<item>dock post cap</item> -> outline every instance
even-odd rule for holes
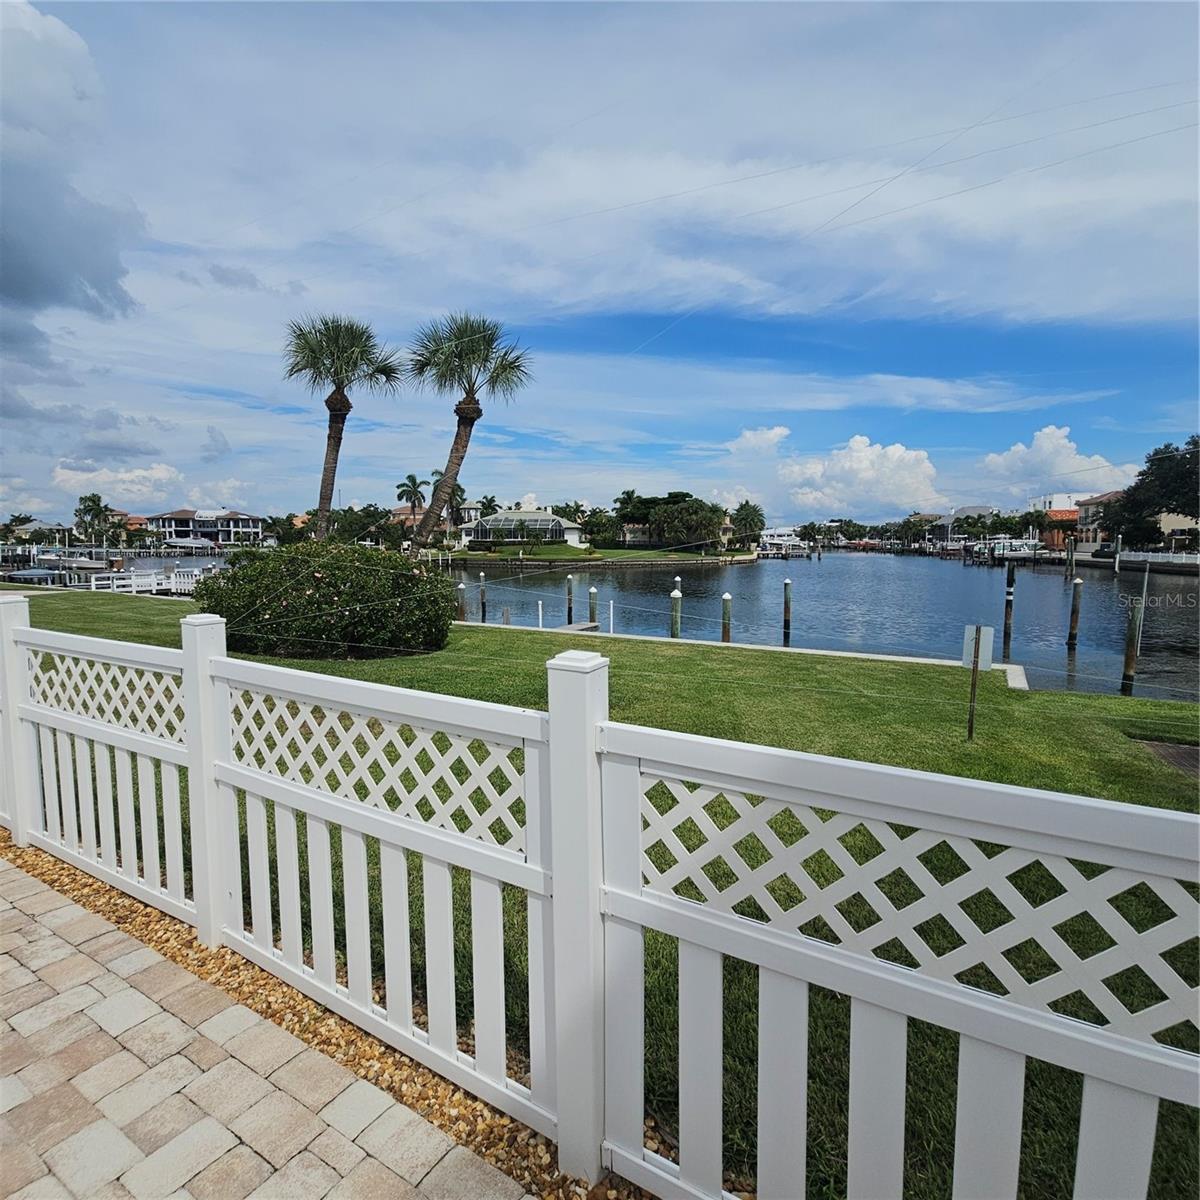
[[[596,594],[598,589],[594,586],[589,587],[589,594]]]
[[[731,600],[732,598],[730,593],[727,592],[722,595],[722,600]]]
[[[1077,577],[1071,582],[1074,584],[1080,584],[1084,581],[1079,577]]]
[[[674,589],[670,595],[672,599],[682,598],[682,592],[678,589]]]
[[[789,578],[785,578],[784,582],[786,586],[787,585],[790,585],[793,581]]]

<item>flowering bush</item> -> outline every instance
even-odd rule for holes
[[[225,617],[229,649],[247,653],[290,658],[361,658],[440,649],[445,645],[456,608],[454,586],[444,574],[399,554],[361,546],[308,542],[272,550],[240,550],[230,555],[228,568],[196,584],[195,600],[201,610]]]

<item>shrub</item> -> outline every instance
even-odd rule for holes
[[[228,568],[196,584],[195,600],[200,609],[226,618],[229,649],[247,653],[293,658],[363,658],[443,648],[456,610],[454,586],[446,576],[400,554],[359,546],[309,542],[269,550],[240,550],[230,555]]]

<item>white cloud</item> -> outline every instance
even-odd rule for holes
[[[253,484],[234,478],[208,482],[189,488],[188,499],[196,508],[205,508],[244,507],[248,496],[253,489]]]
[[[769,428],[745,429],[741,430],[737,438],[726,444],[732,454],[755,454],[773,450],[790,435],[790,430],[787,426],[778,425]]]
[[[886,516],[941,505],[945,499],[935,488],[936,469],[927,452],[909,448],[899,443],[885,446],[863,435],[854,435],[845,446],[826,455],[786,461],[779,465],[779,477],[788,484],[791,502],[802,516],[814,517],[846,515],[863,517]]]
[[[1139,468],[1137,463],[1115,464],[1100,454],[1085,455],[1079,452],[1077,444],[1070,440],[1070,426],[1048,425],[1035,432],[1029,445],[1017,441],[1005,452],[988,454],[982,462],[983,473],[1006,495],[1023,500],[1034,492],[1062,491],[1080,495],[1088,495],[1123,487],[1131,483]]]
[[[61,462],[53,469],[52,480],[55,486],[66,492],[78,495],[96,491],[101,492],[106,501],[119,504],[125,502],[135,503],[163,499],[172,488],[182,484],[183,477],[176,468],[164,463],[156,463],[147,467],[115,470],[84,462]]]

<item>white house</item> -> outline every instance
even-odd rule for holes
[[[218,545],[230,545],[242,543],[256,543],[263,539],[264,518],[235,510],[202,510],[180,509],[147,517],[147,526],[151,531],[160,534],[165,540],[184,539],[203,539]]]
[[[580,525],[546,510],[529,510],[516,509],[501,511],[489,516],[466,522],[459,527],[460,544],[465,545],[472,542],[489,542],[501,544],[517,544],[528,542],[532,536],[539,536],[543,543],[563,543],[573,546],[585,545],[582,538],[583,529]]]

